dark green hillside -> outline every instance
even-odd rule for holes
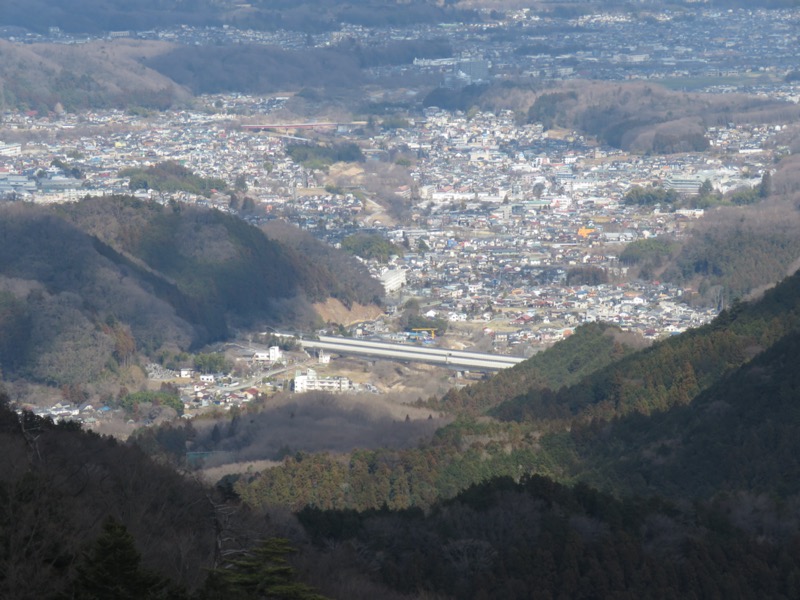
[[[349,457],[296,453],[286,457],[281,466],[226,482],[245,503],[256,508],[279,505],[291,506],[315,541],[354,569],[372,573],[376,580],[400,593],[460,598],[535,597],[604,598],[794,598],[800,594],[800,472],[798,423],[800,406],[800,276],[795,274],[754,302],[734,305],[711,324],[613,361],[615,339],[610,328],[595,324],[545,354],[495,381],[449,397],[475,409],[502,396],[503,388],[530,386],[530,390],[495,410],[516,412],[522,423],[463,418],[438,431],[431,442],[406,450],[353,451]],[[572,490],[540,475],[580,481]],[[572,372],[554,357],[579,357]],[[570,381],[576,382],[555,392],[539,386]],[[607,366],[591,363],[594,354],[599,354]]]
[[[635,344],[641,346],[642,340],[638,340],[632,335],[625,334],[615,327],[602,323],[596,323],[578,327],[574,334],[545,351],[510,369],[500,371],[487,381],[457,390],[453,389],[442,398],[441,403],[445,409],[472,412],[483,412],[494,406],[534,388],[558,389],[563,386],[572,384],[632,352]]]
[[[281,464],[253,475],[244,475],[236,481],[234,489],[244,502],[253,507],[287,506],[297,511],[308,505],[323,509],[352,509],[362,511],[387,507],[397,510],[412,508],[427,510],[440,500],[451,498],[471,485],[499,476],[518,477],[532,473],[551,475],[561,474],[562,465],[554,464],[529,432],[518,426],[458,422],[439,431],[432,442],[408,449],[353,450],[346,462],[338,455],[323,453],[310,454],[299,452],[287,456]],[[396,436],[401,434],[405,423],[399,422],[386,433]]]
[[[634,417],[618,420],[606,427],[586,427],[573,432],[572,437],[583,473],[590,473],[595,482],[641,493],[657,493],[677,497],[711,496],[720,491],[776,494],[785,497],[800,494],[800,436],[797,431],[800,420],[800,334],[792,332],[747,364],[700,395],[688,406],[676,407],[665,413],[645,418]]]
[[[214,490],[149,459],[137,447],[125,445],[110,437],[84,432],[73,423],[57,424],[29,413],[17,414],[10,409],[5,393],[0,389],[0,451],[4,458],[0,466],[0,598],[13,599],[85,598],[110,599],[209,600],[219,598],[253,598],[247,591],[256,586],[271,598],[325,599],[299,580],[291,557],[304,538],[287,518],[270,519],[243,509]],[[264,558],[261,570],[245,569],[240,562],[253,552]],[[172,438],[182,443],[194,434],[191,424],[174,429]]]
[[[367,304],[382,300],[382,289],[369,276],[364,268],[345,258],[344,254],[326,247],[324,252],[332,257],[326,261],[309,261],[306,249],[319,256],[323,250],[311,242],[295,241],[289,231],[272,239],[256,228],[235,217],[215,211],[196,210],[181,206],[165,207],[151,203],[143,203],[122,197],[95,201],[88,199],[65,210],[70,219],[110,246],[127,255],[143,261],[147,266],[170,279],[184,292],[200,298],[238,323],[260,318],[280,322],[303,317],[302,312],[296,315],[288,314],[284,300],[300,296],[312,302],[322,301],[332,296],[349,305],[354,301]],[[301,232],[297,232],[298,239],[308,238]]]
[[[217,212],[162,206],[119,197],[85,201],[56,209],[21,206],[3,207],[0,231],[0,366],[6,373],[57,385],[90,383],[130,361],[135,351],[152,355],[162,347],[187,349],[227,337],[233,327],[267,324],[302,326],[316,318],[309,303],[334,296],[346,303],[356,301],[367,304],[381,297],[366,273],[350,266],[346,276],[340,276],[335,264],[314,266],[300,253],[266,237],[262,232],[238,219]]]
[[[711,324],[662,341],[647,349],[624,358],[608,367],[589,375],[576,384],[556,390],[533,388],[498,406],[492,413],[503,419],[540,421],[603,418],[607,419],[635,412],[648,414],[691,402],[694,397],[752,358],[755,354],[774,343],[783,335],[800,327],[800,274],[795,274],[765,294],[760,301],[738,304],[720,314]]]
[[[624,492],[711,496],[716,490],[769,491],[786,495],[799,492],[797,416],[793,401],[798,397],[797,374],[792,371],[800,344],[800,275],[793,276],[765,294],[760,301],[733,306],[710,324],[636,352],[622,346],[613,328],[597,324],[578,331],[572,338],[485,383],[447,394],[442,403],[449,409],[481,415],[461,417],[415,449],[354,451],[346,462],[334,455],[291,454],[278,466],[239,479],[235,490],[252,506],[290,505],[297,510],[305,506],[367,510],[381,507],[429,509],[437,500],[451,498],[472,484],[500,476],[516,478],[539,473],[565,482],[583,479],[598,487]],[[487,409],[507,422],[489,419],[479,413]],[[514,396],[491,409],[498,401]]]
[[[0,413],[0,449],[4,457],[0,470],[0,593],[3,598],[50,598],[67,589],[71,580],[76,579],[82,554],[100,534],[103,520],[111,516],[132,534],[139,551],[144,556],[143,566],[184,586],[195,587],[205,578],[205,569],[213,565],[215,549],[214,508],[207,489],[183,479],[169,468],[152,463],[138,449],[124,446],[112,439],[81,432],[71,425],[60,425],[26,414],[21,420],[6,407],[4,398]]]
[[[357,548],[353,561],[396,590],[422,597],[443,597],[465,599],[500,598],[517,599],[548,598],[791,598],[800,591],[800,559],[796,527],[788,527],[780,539],[763,539],[737,528],[721,506],[701,506],[681,509],[664,501],[632,498],[617,499],[580,484],[572,490],[539,476],[516,482],[507,478],[496,479],[466,490],[450,501],[439,503],[427,515],[421,511],[320,511],[309,507],[298,516],[320,546]]]
[[[224,180],[215,178],[203,178],[193,173],[185,167],[173,161],[166,161],[147,168],[133,168],[120,170],[119,176],[130,178],[129,186],[131,190],[152,189],[163,192],[170,192],[183,191],[208,197],[215,191],[224,191],[228,188]]]

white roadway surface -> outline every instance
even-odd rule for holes
[[[319,340],[298,340],[305,349],[320,349],[332,352],[411,361],[423,362],[458,367],[498,370],[511,367],[526,359],[522,358],[482,353],[416,346],[329,336],[320,336]]]

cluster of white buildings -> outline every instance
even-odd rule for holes
[[[314,369],[309,368],[304,372],[298,370],[295,374],[293,382],[293,391],[296,393],[302,393],[312,391],[322,391],[334,393],[341,393],[356,390],[355,386],[349,378],[341,376],[320,377]]]

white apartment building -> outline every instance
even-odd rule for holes
[[[352,381],[345,377],[319,377],[314,369],[309,368],[303,375],[302,371],[296,371],[292,390],[296,393],[301,393],[311,391],[326,391],[336,393],[351,391],[354,387]]]

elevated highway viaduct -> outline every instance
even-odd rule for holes
[[[480,370],[499,370],[511,367],[523,361],[523,358],[497,355],[483,353],[416,346],[329,336],[320,336],[319,340],[300,340],[301,345],[306,349],[318,349],[341,354],[349,354],[380,358],[437,364],[457,368]]]

